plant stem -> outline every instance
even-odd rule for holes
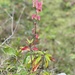
[[[32,54],[31,43],[29,46],[31,53],[30,55],[31,59],[31,66],[32,64]],[[32,69],[32,66],[31,67]]]

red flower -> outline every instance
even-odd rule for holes
[[[37,8],[36,9],[37,14],[38,12],[42,11],[42,6],[43,2],[42,1],[40,2],[37,0],[33,0],[33,7]]]
[[[39,20],[40,20],[40,16],[35,14],[33,14],[32,17],[32,19]]]
[[[29,50],[29,48],[30,47],[26,46],[22,48],[20,49],[22,50]]]
[[[36,5],[37,2],[38,4],[38,0],[33,0],[33,7],[37,6]]]
[[[36,37],[37,40],[39,37],[37,33],[35,37]]]
[[[33,47],[33,50],[36,51],[39,49],[37,47]]]
[[[37,2],[36,5],[36,11],[37,13],[41,11],[42,11],[42,2]]]
[[[40,16],[38,14],[37,16],[37,20],[40,20]]]
[[[36,19],[36,14],[33,14],[32,17],[32,19]]]

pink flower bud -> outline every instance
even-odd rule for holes
[[[37,20],[40,20],[40,16],[38,14],[37,16]]]
[[[36,20],[40,20],[40,16],[35,14],[33,14],[31,18]]]
[[[37,33],[35,37],[36,37],[37,40],[39,37]]]
[[[36,7],[36,5],[38,2],[38,0],[33,0],[33,7]]]
[[[32,17],[32,19],[35,19],[36,18],[36,14],[33,14]]]

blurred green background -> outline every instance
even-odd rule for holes
[[[43,9],[44,10],[40,13],[41,19],[38,23],[38,28],[37,30],[39,31],[40,43],[39,45],[40,49],[45,49],[49,50],[51,54],[55,57],[56,61],[53,66],[54,67],[56,68],[54,72],[57,73],[64,72],[68,75],[74,75],[75,73],[75,0],[44,0]],[[31,31],[33,27],[33,22],[31,18],[31,15],[36,12],[35,11],[32,7],[32,0],[0,0],[0,45],[2,45],[3,41],[9,37],[12,33],[11,32],[11,27],[12,21],[10,17],[11,16],[13,16],[13,10],[14,12],[14,22],[13,27],[14,29],[16,25],[17,27],[15,34],[12,37],[12,38],[7,41],[3,46],[0,46],[0,57],[3,57],[4,60],[4,55],[2,55],[2,49],[5,45],[9,45],[15,48],[20,48],[20,47],[25,45],[25,38],[30,36],[32,35]],[[1,59],[0,59],[1,61],[3,60]],[[20,16],[21,14],[21,18]],[[19,19],[20,17],[20,21]],[[18,22],[19,20],[19,24]]]

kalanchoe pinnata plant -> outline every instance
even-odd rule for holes
[[[33,38],[31,40],[27,39],[28,44],[29,45],[22,48],[21,49],[22,51],[26,50],[31,52],[29,56],[31,57],[30,60],[31,68],[31,72],[37,72],[38,71],[38,74],[40,74],[40,72],[38,70],[40,70],[42,67],[42,71],[43,70],[45,66],[46,68],[50,65],[49,64],[50,59],[51,61],[55,61],[55,60],[48,52],[44,51],[40,51],[36,44],[37,44],[38,40],[39,40],[39,36],[37,32],[36,33],[37,27],[37,21],[40,21],[41,19],[40,15],[38,14],[41,13],[43,4],[43,1],[41,0],[42,1],[35,0],[31,1],[33,2],[33,8],[37,9],[36,10],[36,13],[34,14],[32,14],[31,18],[33,21],[34,28],[32,30]]]
[[[48,68],[50,64],[50,61],[55,61],[55,60],[49,52],[47,49],[47,51],[43,50],[45,48],[42,48],[42,50],[40,49],[38,43],[39,45],[39,35],[37,31],[37,24],[38,26],[37,21],[38,23],[41,19],[40,15],[38,14],[42,12],[43,1],[41,0],[42,1],[38,0],[32,0],[33,4],[33,9],[34,7],[36,12],[35,13],[31,15],[31,19],[33,20],[33,27],[31,33],[32,31],[32,37],[30,38],[26,38],[26,45],[25,46],[20,48],[20,50],[17,50],[12,48],[6,47],[4,50],[4,52],[10,55],[14,56],[13,59],[15,58],[15,60],[14,60],[10,63],[8,64],[12,65],[13,64],[15,68],[14,71],[16,68],[16,71],[19,72],[15,74],[15,75],[19,75],[19,74],[18,73],[19,73],[24,70],[24,72],[25,73],[21,74],[20,75],[47,75],[45,74],[50,75],[51,75],[49,71],[48,72],[46,71]],[[10,66],[11,70],[10,68],[11,72],[13,69],[14,68]],[[17,67],[15,66],[18,65]]]

